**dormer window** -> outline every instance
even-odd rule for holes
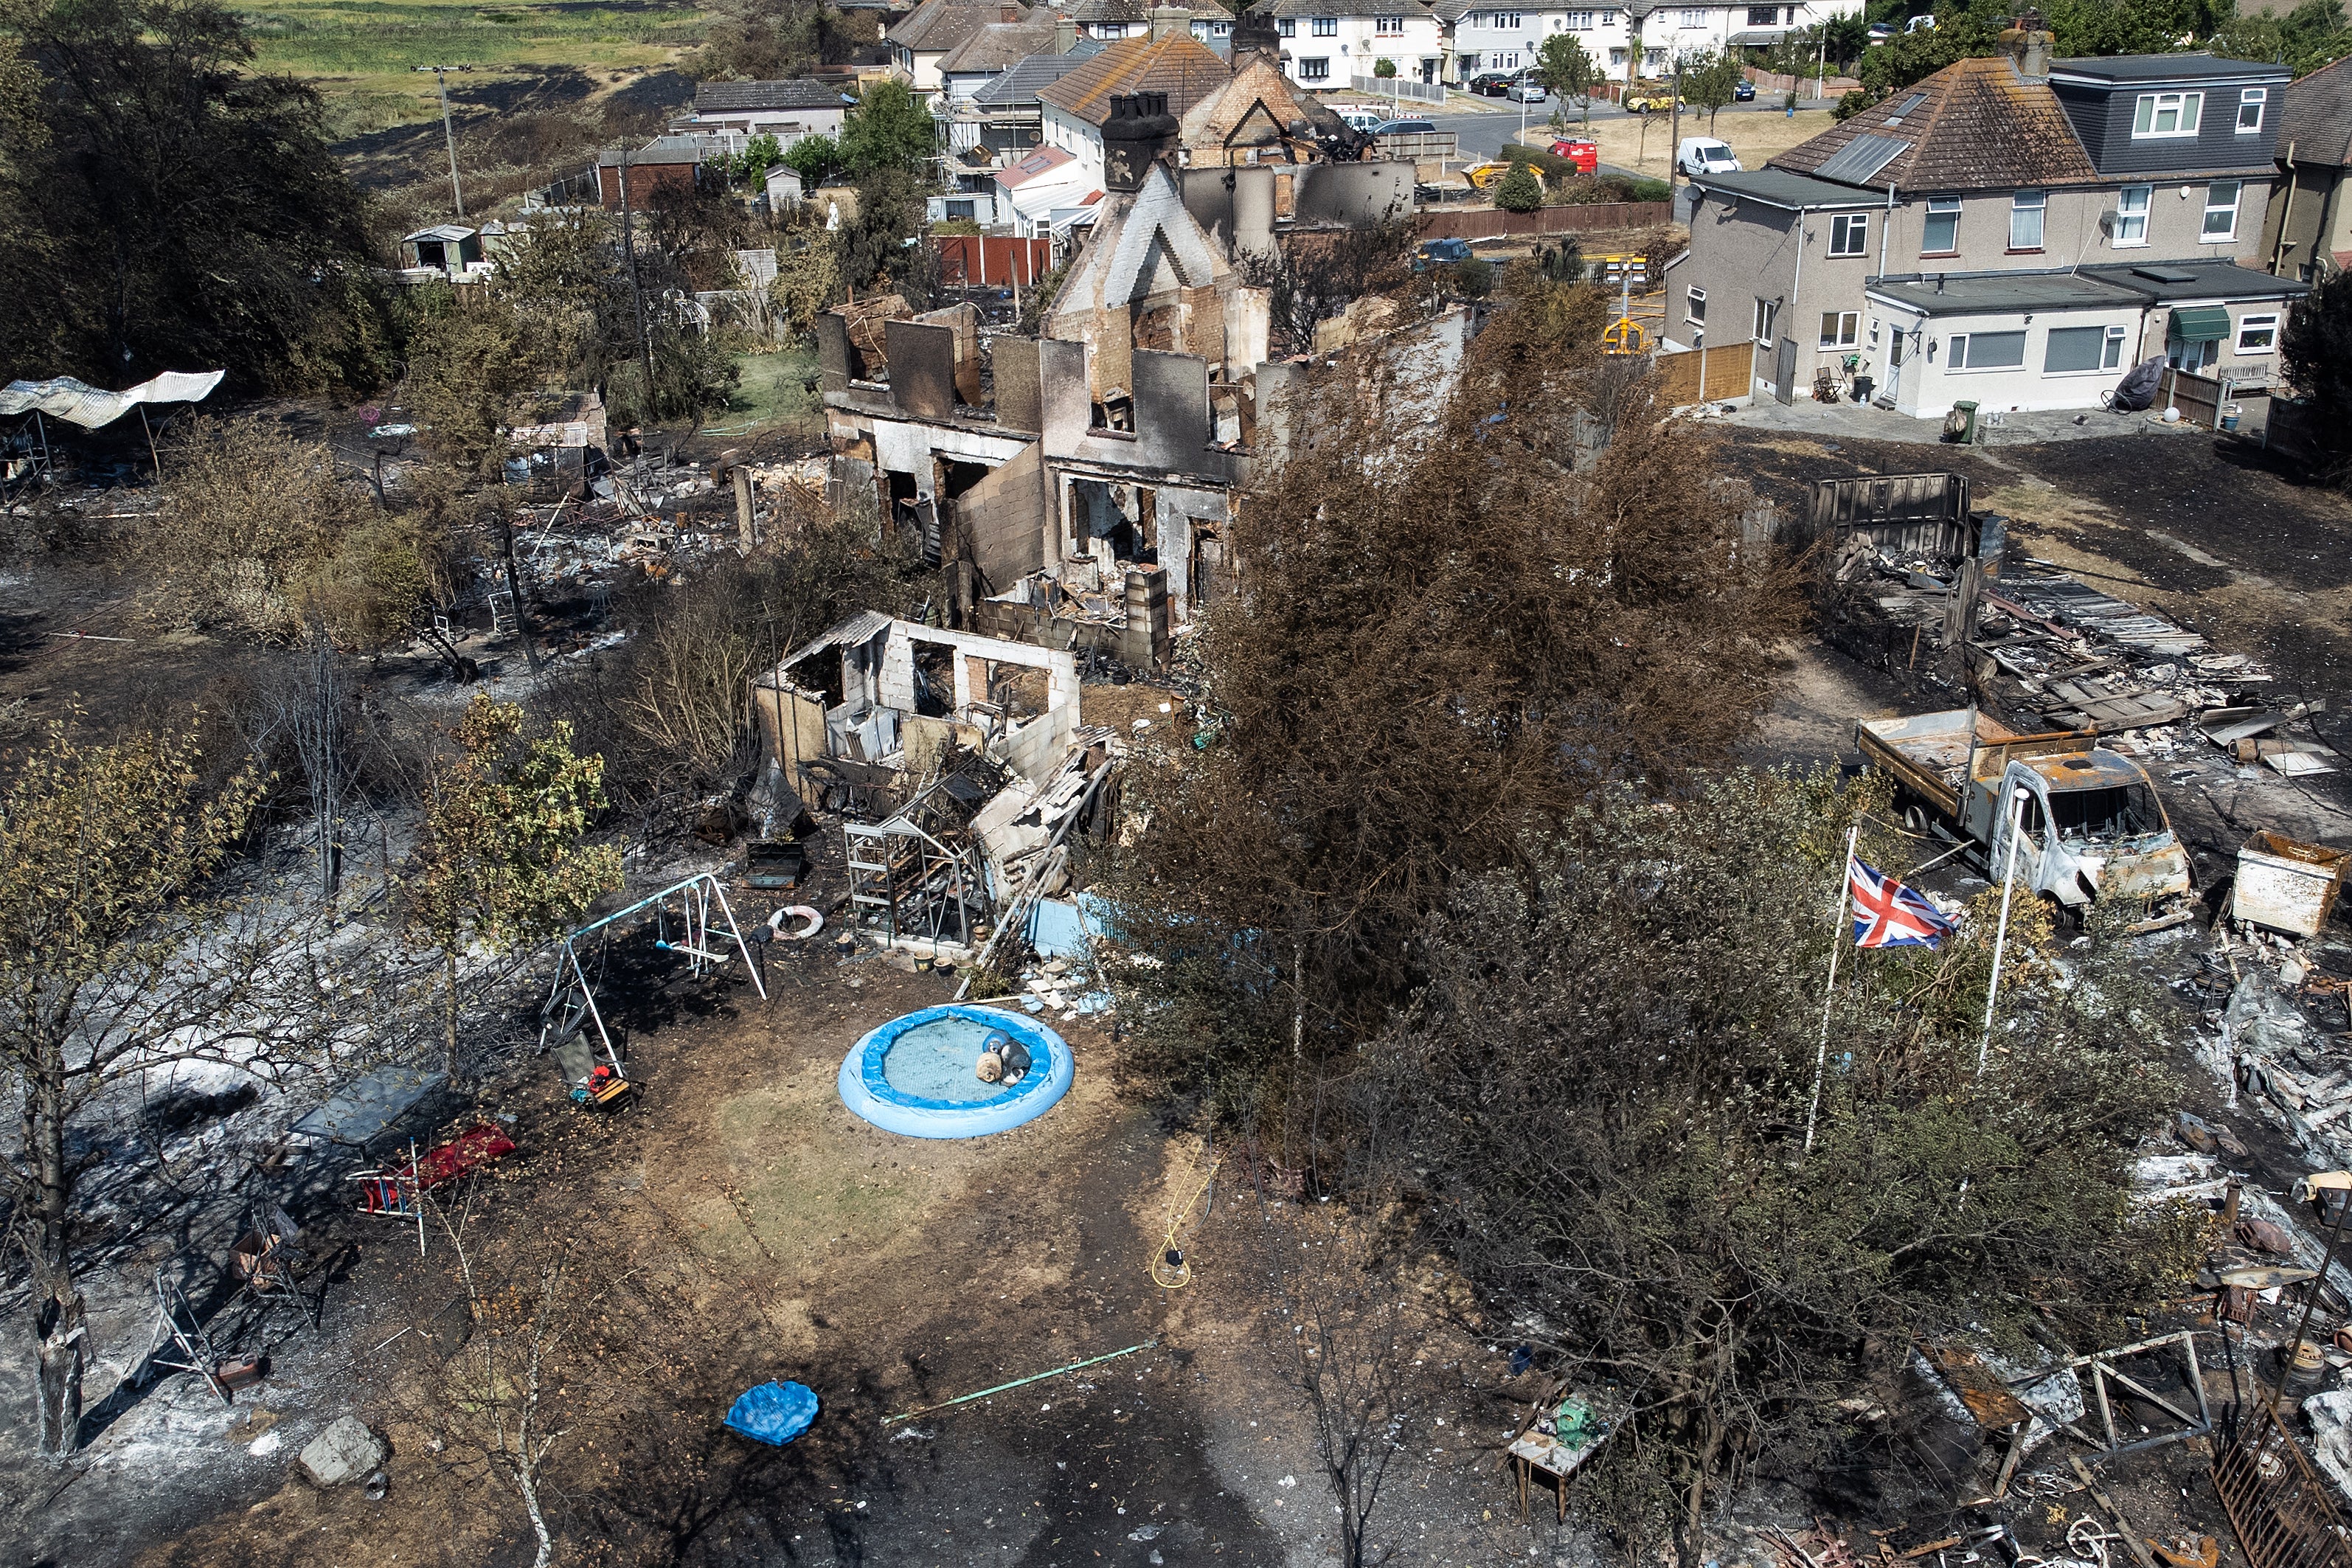
[[[2255,133],[2261,131],[2266,104],[2267,89],[2251,88],[2242,90],[2235,132],[2241,134]]]
[[[2134,138],[2195,137],[2200,125],[2202,92],[2162,92],[2140,94],[2137,99],[2132,134]]]

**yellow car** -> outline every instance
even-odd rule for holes
[[[1646,115],[1654,112],[1670,112],[1679,105],[1680,101],[1676,94],[1669,88],[1637,88],[1628,91],[1622,101],[1622,107],[1631,113]]]

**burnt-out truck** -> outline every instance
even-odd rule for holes
[[[2151,928],[2188,919],[2189,860],[2145,770],[2126,756],[2097,746],[2095,731],[2019,734],[1970,709],[1861,721],[1856,738],[1865,761],[1892,773],[1906,826],[1968,845],[1972,858],[1996,883],[2008,876],[2013,857],[2018,886],[2046,896],[2074,915],[2100,898],[2146,901]]]

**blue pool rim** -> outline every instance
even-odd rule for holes
[[[856,1115],[880,1128],[907,1136],[931,1139],[967,1139],[1004,1131],[1032,1121],[1057,1103],[1073,1083],[1076,1065],[1069,1046],[1057,1033],[1027,1017],[981,1005],[949,1004],[918,1010],[881,1025],[860,1038],[846,1054],[838,1073],[838,1090],[843,1103]],[[953,1016],[1000,1029],[1029,1048],[1034,1065],[1020,1081],[988,1099],[973,1101],[943,1101],[908,1094],[888,1084],[885,1076],[885,1058],[898,1037],[913,1027]]]

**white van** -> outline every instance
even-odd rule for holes
[[[1686,175],[1735,172],[1741,170],[1741,164],[1727,144],[1709,137],[1686,137],[1679,142],[1675,161],[1677,168]]]

